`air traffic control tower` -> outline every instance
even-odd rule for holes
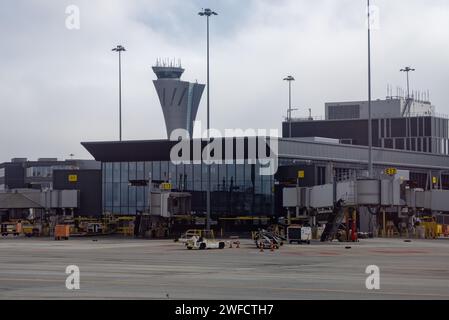
[[[171,62],[158,60],[153,70],[158,79],[153,81],[158,95],[165,119],[167,134],[169,139],[172,132],[177,129],[186,129],[192,138],[193,130],[193,126],[197,113],[199,105],[205,85],[201,84],[182,81],[180,79],[185,70],[182,68],[180,63]]]

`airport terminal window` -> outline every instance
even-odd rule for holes
[[[106,207],[112,207],[113,204],[112,199],[112,194],[113,192],[112,187],[112,183],[106,183],[104,188],[105,190],[105,200],[104,202]]]
[[[33,177],[38,177],[51,178],[53,175],[53,171],[56,170],[75,170],[79,169],[78,167],[62,165],[56,165],[54,166],[41,166],[31,167],[27,168],[26,172],[26,176],[30,178]]]
[[[143,179],[151,173],[153,180],[164,180],[164,171],[166,177],[170,176],[174,191],[184,191],[192,194],[192,212],[204,212],[206,208],[207,172],[207,165],[201,164],[174,165],[168,162],[157,162],[141,162],[103,163],[103,210],[117,214],[127,214],[134,215],[138,211],[146,210],[148,205],[148,187],[140,186],[129,186],[129,180]],[[211,166],[211,190],[212,214],[270,215],[274,210],[273,189],[274,180],[272,176],[260,176],[259,171],[259,166],[247,164],[215,164]]]
[[[105,172],[105,178],[107,183],[112,182],[112,163],[107,163],[103,164],[103,169]]]
[[[169,162],[167,161],[162,161],[161,164],[161,180],[166,181],[170,180],[169,179]]]
[[[222,191],[226,191],[228,183],[227,182],[227,165],[225,164],[221,165],[220,165],[219,169],[218,178],[218,190]]]
[[[0,168],[0,178],[5,177],[5,168]]]
[[[136,197],[136,188],[138,187],[133,186],[129,186],[129,191],[128,195],[129,197],[128,202],[128,206],[130,207],[130,213],[136,214],[136,210],[131,211],[133,209],[131,209],[132,207],[136,207],[136,202],[137,204]],[[140,186],[139,188],[141,188]]]
[[[205,165],[200,165],[202,173],[202,178],[203,180],[201,186],[201,190],[203,191],[207,191],[208,181],[207,183],[208,175],[208,167]],[[212,169],[211,171],[211,180],[212,182]],[[211,188],[213,188],[213,184],[211,183]]]
[[[120,182],[120,168],[121,164],[119,163],[113,163],[113,174],[112,172],[113,178],[113,182],[118,183]]]
[[[149,188],[150,187],[147,186],[143,187],[144,203],[144,209],[148,208],[148,202],[149,204],[148,197]]]
[[[143,180],[145,179],[144,174],[144,162],[138,162],[136,166],[137,166],[136,171],[136,179],[139,180]]]
[[[220,190],[219,189],[219,170],[218,165],[214,164],[212,164],[210,168],[210,172],[211,178],[210,176],[211,184],[211,190],[216,191]],[[204,167],[207,171],[207,166],[205,166]],[[207,178],[207,175],[206,176]]]
[[[113,197],[113,206],[116,207],[120,206],[120,183],[114,182],[112,184],[112,189],[113,189],[112,193]]]
[[[178,186],[179,177],[178,176],[177,169],[178,166],[175,165],[170,162],[169,163],[169,179],[173,186]]]
[[[254,191],[254,173],[255,175],[254,169],[254,165],[248,164],[246,160],[245,163],[244,167],[245,171],[244,180],[245,190],[252,192]]]
[[[148,180],[150,177],[150,173],[152,176],[152,162],[145,162],[144,175],[144,179]]]
[[[262,176],[261,177],[261,193],[265,195],[271,195],[272,191],[273,178],[272,176],[268,176],[264,175]]]
[[[128,181],[131,180],[136,180],[137,178],[136,173],[136,169],[137,165],[136,162],[130,162],[129,164],[129,168]]]
[[[136,187],[136,205],[138,210],[143,210],[145,209],[144,194],[144,187]]]
[[[129,167],[127,162],[123,162],[122,164],[121,162],[121,181],[122,183],[128,181],[129,173]]]
[[[129,189],[128,191],[129,185],[129,184],[125,182],[126,183],[122,182],[121,185],[121,201],[120,206],[128,206],[128,201],[129,201],[128,197]]]
[[[236,188],[237,188],[242,191],[244,190],[244,184],[245,178],[244,180],[245,173],[245,169],[244,165],[242,165],[236,164],[236,174],[234,182]]]
[[[184,168],[185,180],[185,190],[193,190],[193,166],[188,164],[186,164]]]
[[[255,165],[255,170],[254,187],[254,192],[257,194],[261,194],[262,192],[262,177],[259,173],[258,175],[260,169],[260,165]]]
[[[194,178],[193,185],[193,190],[201,190],[202,180],[202,173],[201,171],[202,169],[200,164],[194,164],[193,167],[193,174]]]
[[[161,180],[161,165],[160,161],[157,161],[153,162],[153,180]]]
[[[235,183],[236,179],[235,180],[236,174],[236,165],[234,164],[228,164],[226,165],[227,169],[227,174],[228,190],[232,189],[235,187]]]
[[[51,177],[52,175],[52,168],[50,167],[30,167],[28,168],[27,169],[27,177]]]

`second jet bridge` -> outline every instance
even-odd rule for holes
[[[295,188],[285,188],[283,192],[283,206],[287,208],[296,208],[312,210],[332,210],[336,202],[341,201],[343,207],[390,207],[407,208],[410,210],[428,210],[438,212],[449,213],[449,190],[431,190],[425,191],[421,189],[410,189],[406,187],[402,180],[393,178],[387,179],[359,179],[318,186],[303,188],[299,187]]]

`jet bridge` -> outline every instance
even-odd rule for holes
[[[284,188],[283,193],[283,206],[287,208],[297,208],[311,210],[332,210],[336,202],[341,201],[343,207],[396,207],[405,208],[413,210],[426,210],[438,212],[449,213],[449,190],[431,190],[425,191],[421,189],[409,189],[402,179],[386,178],[384,179],[358,179],[311,187],[302,187]]]
[[[320,213],[328,213],[326,226],[321,236],[321,241],[330,241],[336,236],[339,227],[345,219],[352,221],[352,235],[357,233],[355,225],[356,216],[355,212],[362,207],[367,208],[370,213],[384,211],[403,213],[414,213],[425,210],[435,213],[444,213],[449,214],[449,190],[434,190],[410,189],[403,179],[395,177],[388,177],[381,179],[357,179],[318,186],[308,187],[285,188],[283,192],[283,206],[290,210],[294,208],[297,212],[305,212],[304,218],[310,217]],[[357,237],[352,236],[354,242]]]

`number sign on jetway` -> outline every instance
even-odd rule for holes
[[[160,189],[163,190],[171,190],[172,188],[172,184],[170,183],[163,183],[160,185]]]
[[[385,174],[391,176],[393,176],[397,174],[397,169],[395,168],[388,168],[385,170]]]

